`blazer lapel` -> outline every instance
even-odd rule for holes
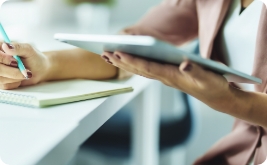
[[[229,7],[231,0],[198,0],[197,2],[197,6],[199,21],[199,32],[200,48],[200,52],[203,58],[210,58],[213,46],[214,40],[217,34],[225,16]]]
[[[254,64],[253,71],[252,75],[260,78],[263,80],[261,85],[256,85],[255,87],[256,91],[262,92],[266,93],[267,71],[267,12],[266,7],[267,6],[263,5],[261,16],[259,24],[257,38],[255,55],[254,60]]]

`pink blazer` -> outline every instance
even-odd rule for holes
[[[135,25],[126,29],[125,32],[140,35],[150,35],[166,41],[176,45],[180,45],[193,39],[198,37],[200,41],[200,47],[201,55],[205,58],[211,58],[223,61],[223,56],[216,49],[216,37],[228,10],[231,0],[165,0],[163,3],[149,11],[143,19]],[[267,153],[267,129],[238,119],[236,119],[232,132],[218,142],[203,156],[197,160],[194,164],[199,165],[246,165],[255,150],[255,163],[258,164],[262,163],[266,159]],[[261,17],[259,24],[254,64],[253,75],[262,79],[263,81],[262,85],[255,86],[255,90],[266,94],[267,86],[267,11],[265,5],[263,5]]]

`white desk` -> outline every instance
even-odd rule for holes
[[[36,109],[9,105],[5,104],[0,104],[0,156],[8,165],[28,165],[32,164],[45,165],[60,165],[66,164],[75,153],[80,145],[113,115],[122,107],[146,89],[153,90],[149,87],[157,82],[137,76],[136,76],[124,82],[133,86],[135,92],[110,97],[91,100],[57,106],[41,109]],[[143,133],[143,136],[137,138],[136,143],[143,144],[145,147],[138,148],[136,153],[141,150],[145,153],[149,152],[149,148],[156,154],[154,150],[155,146],[152,139],[147,139],[148,135]],[[148,108],[152,105],[144,103],[141,109],[137,111],[140,118],[139,122],[141,123],[148,119],[140,116],[143,111],[145,114],[144,108],[153,110],[153,104],[151,108]],[[151,132],[151,127],[144,127],[140,126],[136,131],[145,131]],[[148,162],[150,158],[143,160],[142,155],[137,155],[137,160],[141,163],[140,161]],[[148,92],[146,96],[153,100],[153,95],[148,96]],[[158,127],[152,125],[152,137],[153,135],[153,127]],[[153,118],[150,123],[154,124]],[[154,157],[151,161],[155,162]],[[149,141],[148,145],[145,144]]]
[[[64,165],[69,161],[78,149],[81,144],[88,138],[102,125],[121,108],[136,97],[138,98],[138,104],[134,112],[133,147],[133,165],[158,165],[158,134],[159,116],[160,90],[159,83],[139,76],[135,76],[124,82],[133,86],[135,92],[97,99],[51,107],[43,109],[35,109],[9,105],[5,104],[0,104],[0,156],[8,165],[29,165],[33,164],[44,165]],[[12,39],[22,42],[34,43],[39,50],[44,51],[60,49],[73,48],[67,45],[53,40],[53,34],[57,32],[73,32],[74,28],[58,28],[47,30],[46,28],[42,29],[30,29],[6,28]]]

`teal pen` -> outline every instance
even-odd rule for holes
[[[26,79],[28,79],[27,71],[22,61],[19,56],[15,55],[13,57],[15,58],[18,63],[18,67],[19,69]],[[1,33],[3,37],[5,42],[9,44],[11,43],[11,42],[4,29],[1,23],[0,24],[0,33]]]

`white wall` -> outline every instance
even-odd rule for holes
[[[115,7],[113,9],[112,7],[111,18],[111,24],[132,24],[138,20],[145,14],[148,9],[160,3],[163,0],[117,0],[117,3]]]
[[[66,5],[63,1],[65,0],[35,0],[32,2],[26,2],[22,3],[22,2],[15,3],[9,2],[5,4],[1,10],[1,20],[4,20],[5,24],[23,24],[22,19],[24,22],[37,21],[32,19],[38,19],[40,14],[46,14],[39,10],[37,4],[39,4],[42,6],[41,9],[47,10],[46,15],[54,18],[58,23],[63,22],[63,23],[68,19],[73,22],[74,12],[73,7]],[[146,12],[150,8],[160,3],[163,0],[117,0],[115,6],[111,8],[111,16],[110,21],[111,25],[118,24],[124,25],[127,24],[131,24],[135,22],[141,18]],[[10,10],[14,11],[16,13],[10,13]],[[38,20],[41,21],[46,21],[44,20]]]

